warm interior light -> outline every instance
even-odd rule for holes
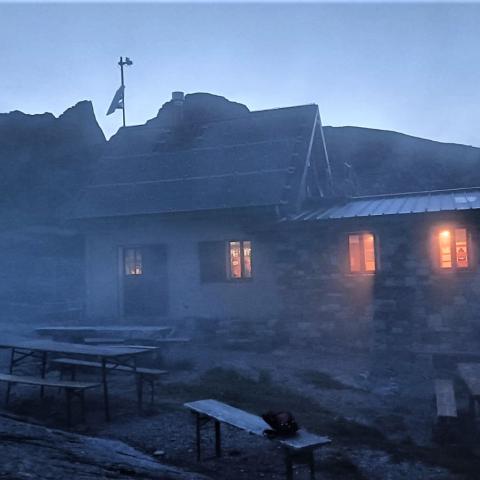
[[[232,278],[242,278],[241,259],[241,243],[238,241],[231,241],[230,244],[230,273]]]
[[[441,268],[452,268],[452,255],[451,240],[450,238],[451,234],[449,230],[443,230],[439,232],[438,244],[439,242],[440,265]]]
[[[375,261],[375,244],[373,235],[369,233],[363,235],[364,254],[365,264],[365,271],[370,272],[375,272],[376,268]]]
[[[468,247],[467,236],[467,232],[465,228],[456,228],[455,231],[455,245],[456,263],[458,268],[468,268],[469,264]]]
[[[361,271],[361,256],[360,235],[349,235],[349,251],[350,271],[353,273],[357,273]]]
[[[362,234],[350,234],[348,238],[349,244],[349,256],[350,272],[355,273],[360,273],[364,272],[373,273],[376,271],[375,238],[373,234],[368,233]]]

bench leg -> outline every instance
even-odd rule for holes
[[[293,480],[293,464],[303,465],[307,465],[309,467],[310,475],[310,480],[315,480],[315,462],[314,451],[310,450],[297,452],[293,452],[286,447],[284,450],[285,455],[286,475],[286,480]]]
[[[216,457],[220,457],[221,455],[221,425],[219,421],[215,419],[215,449]]]
[[[10,397],[11,389],[11,384],[12,383],[8,382],[6,388],[5,402],[5,406],[8,406]]]
[[[309,453],[309,460],[310,472],[310,476],[311,480],[315,480],[315,461],[313,451]]]
[[[293,480],[293,463],[292,458],[289,451],[287,449],[285,452],[285,456],[286,476],[286,480]]]

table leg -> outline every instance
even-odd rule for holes
[[[474,396],[470,394],[469,399],[469,413],[472,419],[474,420],[476,417],[476,409],[477,411],[476,404],[476,400]]]
[[[83,390],[81,390],[79,394],[80,395],[81,411],[81,419],[82,423],[86,423],[85,400],[85,391]]]
[[[66,395],[66,399],[67,419],[67,424],[70,428],[71,425],[72,415],[71,403],[71,399],[72,393],[69,388],[65,388]]]
[[[41,377],[42,379],[45,378],[47,361],[47,352],[42,352],[41,367]],[[42,399],[44,396],[44,387],[43,384],[40,388],[40,395]]]
[[[12,348],[11,351],[10,363],[9,368],[9,374],[13,373],[14,360],[15,352],[15,348]],[[6,405],[8,405],[10,396],[11,388],[11,384],[12,383],[8,382],[6,388],[5,406]]]
[[[196,443],[197,457],[197,461],[200,462],[201,458],[201,423],[200,414],[196,413],[195,412],[196,420]]]
[[[152,377],[150,381],[151,391],[151,402],[150,402],[153,407],[155,404],[155,378]]]
[[[136,357],[133,357],[132,362],[133,360],[133,372],[136,386],[137,398],[137,406],[139,411],[141,411],[142,407],[143,397],[143,378],[141,374],[139,376],[137,373],[137,361]]]
[[[221,456],[221,426],[219,421],[215,419],[215,448],[216,456],[219,457]]]
[[[106,421],[110,421],[109,399],[108,394],[107,373],[107,365],[106,367],[107,361],[103,356],[102,361],[102,382],[104,399],[105,417]]]

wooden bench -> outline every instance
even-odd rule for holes
[[[151,404],[155,403],[154,402],[155,382],[162,376],[168,373],[166,370],[162,370],[142,367],[138,367],[134,370],[138,380],[138,386],[139,404],[141,405],[143,397],[143,384],[147,382],[150,386],[151,392]],[[88,368],[101,369],[103,365],[99,362],[66,358],[58,358],[51,361],[52,364],[56,364],[62,367],[69,368],[71,373],[71,379],[75,380],[77,367],[84,368]],[[132,367],[108,363],[107,362],[106,368],[112,371],[116,371],[124,373],[134,373]]]
[[[191,341],[191,339],[187,337],[167,337],[163,338],[159,338],[154,341],[155,344],[166,344],[183,343],[187,343]]]
[[[10,396],[11,386],[17,384],[22,384],[34,386],[58,388],[65,390],[66,394],[67,414],[67,421],[68,425],[71,425],[71,401],[73,396],[77,396],[80,400],[81,406],[81,412],[82,422],[85,418],[85,409],[84,394],[85,390],[93,388],[100,387],[100,383],[83,382],[71,381],[55,380],[38,377],[25,376],[0,373],[0,382],[7,383],[7,389],[5,402],[8,406]]]
[[[109,337],[88,337],[84,339],[84,343],[88,344],[97,345],[117,344],[121,344],[125,342],[125,338]]]
[[[441,420],[445,420],[457,418],[457,409],[453,381],[448,379],[435,379],[435,392],[436,402],[437,418]]]
[[[201,460],[201,428],[213,419],[215,431],[215,450],[217,458],[221,456],[221,437],[220,424],[224,423],[252,434],[268,439],[263,432],[270,427],[261,417],[212,399],[208,399],[183,404],[196,416],[196,437],[197,461]],[[311,479],[315,479],[314,451],[332,441],[327,437],[313,434],[301,429],[294,436],[272,438],[284,448],[286,471],[286,479],[293,480],[293,464],[307,464],[310,468]]]

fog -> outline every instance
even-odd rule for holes
[[[0,407],[0,477],[8,479],[139,479],[242,480],[262,478],[388,479],[474,479],[478,471],[479,326],[480,152],[477,132],[478,6],[474,4],[179,4],[0,4],[0,32],[4,70],[0,78],[0,222],[0,390],[6,401]],[[125,85],[121,87],[119,56]]]

